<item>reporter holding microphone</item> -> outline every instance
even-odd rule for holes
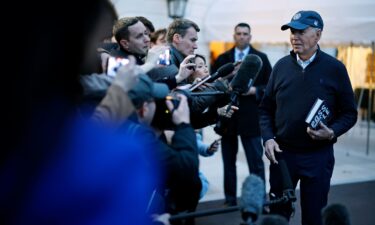
[[[227,92],[229,87],[227,81],[220,78],[215,78],[215,75],[210,75],[204,55],[197,54],[191,60],[195,66],[194,66],[192,74],[187,79],[188,84],[187,88],[191,89],[192,86],[196,86],[191,95],[197,94],[197,96],[192,96],[191,101],[192,125],[196,129],[205,127],[214,124],[218,121],[219,116],[230,118],[239,108],[236,106],[231,106],[227,113],[228,104],[229,102]],[[218,77],[227,75],[233,71],[234,67],[228,65],[223,67],[218,76]],[[215,95],[204,95],[209,92],[221,92],[221,94]],[[217,79],[210,82],[211,78]],[[199,83],[202,81],[206,81],[201,84]]]

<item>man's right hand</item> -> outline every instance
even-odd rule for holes
[[[280,150],[279,146],[275,140],[274,139],[270,139],[265,142],[265,154],[266,156],[271,162],[272,163],[278,164],[278,160],[277,162],[275,155],[275,151],[278,152],[282,152],[282,150]]]
[[[220,139],[216,139],[215,141],[211,143],[207,150],[210,154],[212,154],[216,152],[217,152],[218,149],[220,144],[221,138]]]
[[[217,113],[219,116],[228,117],[226,118],[231,118],[234,112],[235,114],[236,110],[237,112],[239,108],[236,106],[230,105],[232,106],[226,105],[220,108],[217,108]],[[228,108],[228,107],[230,107],[229,111]]]
[[[190,124],[190,114],[187,98],[185,95],[177,93],[176,95],[179,100],[180,100],[179,104],[177,108],[174,108],[174,106],[171,100],[166,100],[166,103],[168,108],[172,115],[172,120],[175,125],[180,125],[178,124],[185,123]]]

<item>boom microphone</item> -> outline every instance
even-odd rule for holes
[[[279,204],[283,204],[291,200],[294,201],[297,199],[289,198],[282,196],[281,198],[271,201],[264,201],[265,192],[265,188],[264,181],[259,177],[252,174],[247,177],[243,183],[241,193],[240,201],[238,206],[233,206],[225,208],[212,209],[201,211],[186,213],[181,213],[176,215],[172,215],[169,220],[174,221],[184,219],[200,217],[233,212],[240,210],[242,214],[242,218],[245,222],[245,224],[253,224],[258,218],[261,214],[264,206],[269,206]],[[285,162],[281,162],[283,172],[282,172],[285,183],[283,186],[286,190],[293,190],[291,180],[289,176],[288,170],[283,169],[287,169]],[[280,159],[279,162],[280,165]]]
[[[244,59],[240,66],[240,67],[237,73],[234,77],[230,84],[232,88],[233,92],[240,94],[246,93],[248,90],[253,84],[262,67],[262,61],[260,57],[254,54],[248,54]]]
[[[279,159],[278,162],[279,168],[280,166],[280,171],[282,180],[283,196],[286,200],[287,201],[292,201],[292,202],[296,201],[295,191],[294,190],[293,186],[288,169],[286,163],[284,159]]]
[[[249,175],[245,180],[242,187],[242,191],[239,203],[239,206],[233,206],[225,208],[213,209],[203,211],[187,213],[182,213],[175,215],[171,215],[170,221],[174,221],[184,219],[207,216],[224,213],[228,213],[236,211],[241,210],[243,219],[248,221],[249,223],[249,219],[254,222],[261,213],[263,205],[264,205],[263,201],[265,193],[265,188],[264,183],[262,179],[255,175]]]
[[[322,216],[323,224],[340,224],[347,225],[351,224],[350,219],[350,215],[348,210],[346,206],[340,203],[332,203],[322,209]]]
[[[208,82],[212,82],[217,79],[221,77],[223,77],[233,72],[235,68],[234,64],[232,63],[227,63],[222,66],[213,74],[211,76],[209,80],[206,81]]]
[[[255,175],[249,175],[245,180],[242,187],[242,192],[239,204],[241,210],[242,218],[246,223],[250,224],[257,220],[262,211],[264,203],[265,189],[264,181],[259,177]]]
[[[210,75],[209,75],[204,78],[199,82],[191,86],[189,89],[191,91],[195,90],[195,89],[201,85],[206,82],[212,82],[220,77],[223,77],[229,74],[233,71],[235,67],[234,67],[233,63],[227,63],[220,67],[214,74]]]

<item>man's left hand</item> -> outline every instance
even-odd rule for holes
[[[319,124],[320,128],[318,130],[314,130],[309,127],[307,128],[307,132],[309,135],[313,140],[332,140],[335,136],[334,131],[325,125],[324,123],[320,122]]]

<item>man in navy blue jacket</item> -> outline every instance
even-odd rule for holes
[[[357,117],[356,105],[352,88],[346,68],[342,63],[320,50],[318,43],[321,37],[323,28],[323,21],[320,15],[314,11],[299,11],[293,17],[291,22],[282,26],[282,30],[290,29],[290,40],[292,47],[291,53],[278,61],[274,67],[260,106],[260,121],[262,136],[264,143],[266,155],[271,162],[270,171],[270,181],[271,191],[276,197],[281,196],[284,190],[280,167],[276,164],[281,160],[285,160],[294,188],[300,180],[302,224],[317,225],[322,225],[320,211],[326,205],[334,163],[333,145],[339,136],[346,132],[355,124]],[[330,112],[330,118],[325,124],[321,122],[316,130],[311,129],[305,121],[306,117],[317,98],[324,100]],[[290,203],[275,207],[271,207],[271,213],[279,213],[289,219],[292,209]]]

